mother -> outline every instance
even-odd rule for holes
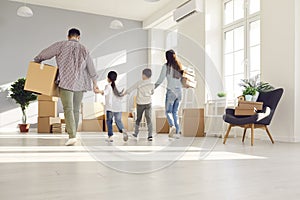
[[[163,82],[166,77],[167,81],[167,89],[165,103],[165,109],[168,122],[170,127],[169,132],[169,137],[181,138],[180,137],[180,129],[178,119],[178,112],[180,103],[182,99],[182,85],[181,81],[183,69],[181,64],[177,59],[175,52],[172,50],[168,50],[166,53],[166,57],[167,63],[162,66],[162,69],[159,78],[155,84],[155,88],[156,88]]]

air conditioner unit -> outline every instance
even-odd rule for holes
[[[180,6],[174,11],[173,16],[175,21],[178,22],[195,13],[202,12],[203,12],[203,0],[189,0]]]

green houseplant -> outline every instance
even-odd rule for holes
[[[240,80],[242,81],[239,85],[244,88],[244,91],[248,89],[246,88],[254,88],[256,91],[252,98],[253,101],[256,101],[260,92],[267,92],[273,90],[274,88],[273,86],[266,82],[264,82],[260,81],[260,75],[257,75],[253,78],[248,79],[244,79]],[[249,92],[249,89],[248,90]],[[248,97],[249,99],[249,96]]]
[[[247,87],[243,90],[243,94],[245,97],[246,101],[251,101],[253,96],[256,94],[256,89],[253,87],[247,86],[249,87]]]
[[[221,92],[217,93],[217,95],[219,98],[223,98],[226,97],[226,93],[224,92]]]
[[[25,78],[21,78],[19,79],[11,85],[10,92],[10,97],[16,101],[16,103],[20,105],[22,112],[23,116],[22,117],[22,124],[19,124],[20,132],[28,132],[29,128],[29,126],[31,125],[27,124],[27,119],[26,110],[31,102],[36,100],[37,98],[37,97],[33,92],[27,91],[24,90],[24,87],[26,79]]]
[[[260,75],[256,75],[254,78],[246,79],[242,79],[240,85],[242,87],[245,89],[248,87],[256,88],[254,89],[258,92],[267,92],[273,90],[274,88],[273,86],[266,82],[264,82],[260,81]]]

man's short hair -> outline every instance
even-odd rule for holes
[[[80,36],[80,31],[78,29],[74,28],[73,28],[69,30],[68,33],[68,37],[73,37],[73,36],[77,37]]]
[[[149,78],[152,76],[152,72],[151,69],[147,68],[145,69],[144,69],[142,73],[144,73],[142,74]]]

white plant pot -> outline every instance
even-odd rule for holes
[[[252,101],[252,97],[254,96],[251,95],[245,95],[245,100],[248,101]]]
[[[252,101],[255,102],[257,101],[259,94],[259,92],[255,92],[257,93],[252,97]]]

